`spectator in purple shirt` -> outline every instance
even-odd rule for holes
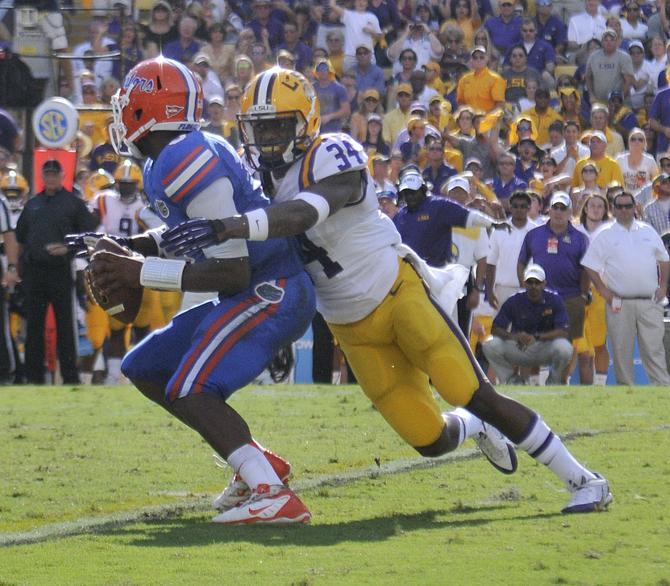
[[[197,20],[189,16],[183,16],[179,24],[179,39],[166,44],[163,50],[164,57],[169,58],[182,63],[190,63],[195,55],[200,51],[201,43],[195,40],[195,35],[198,25]]]
[[[252,5],[253,15],[253,19],[248,23],[248,27],[254,31],[257,41],[262,42],[268,42],[271,49],[274,50],[284,40],[283,35],[283,24],[281,20],[272,14],[272,0],[253,0]]]
[[[562,376],[572,357],[572,346],[568,339],[568,318],[564,304],[559,295],[550,289],[545,289],[546,281],[545,271],[539,265],[530,264],[523,274],[525,291],[514,294],[503,304],[493,322],[492,335],[483,345],[483,350],[500,383],[518,382],[512,379],[515,366],[536,367],[547,365],[551,366],[548,384],[560,384]]]
[[[513,192],[520,190],[525,190],[528,186],[526,182],[518,178],[515,174],[517,159],[513,153],[506,152],[498,155],[497,164],[499,173],[489,185],[494,192],[506,211],[509,211],[509,199]]]
[[[552,13],[553,8],[552,4],[552,0],[536,0],[536,16],[535,21],[537,28],[537,37],[545,40],[553,47],[557,55],[559,55],[561,60],[565,60],[565,51],[567,44],[567,28],[562,20]]]
[[[372,53],[366,45],[359,45],[356,49],[356,65],[353,69],[356,75],[356,85],[359,93],[364,92],[368,89],[374,89],[378,91],[381,97],[385,92],[385,82],[383,70],[377,65],[372,63]]]
[[[348,96],[346,88],[341,84],[335,80],[335,73],[333,67],[327,59],[321,59],[317,61],[314,69],[314,73],[316,80],[314,87],[320,104],[321,118],[321,133],[334,132],[340,132],[346,119],[350,116],[351,110]]]
[[[291,22],[286,22],[283,26],[284,42],[276,46],[277,51],[284,49],[293,54],[296,58],[295,69],[302,72],[312,65],[312,49],[299,39],[298,26]]]
[[[670,87],[666,87],[658,92],[654,98],[648,117],[651,129],[656,132],[656,155],[667,151],[670,143],[669,139],[670,135]]]
[[[551,43],[538,36],[537,31],[537,25],[534,19],[526,16],[522,21],[521,29],[522,43],[527,51],[527,66],[541,73],[544,84],[548,87],[553,87],[555,82],[553,75],[556,63],[556,57],[554,48]]]
[[[407,205],[400,209],[393,219],[403,241],[432,267],[443,267],[452,258],[452,226],[464,227],[480,226],[485,228],[508,229],[508,224],[496,220],[476,210],[466,208],[450,199],[428,195],[428,186],[416,166],[410,166],[402,173],[399,180],[398,191],[400,197]]]
[[[585,307],[589,298],[590,279],[581,262],[589,244],[587,236],[578,230],[570,223],[571,209],[571,198],[567,193],[559,191],[553,194],[550,201],[549,222],[531,230],[526,235],[519,256],[517,270],[519,282],[523,283],[523,273],[531,258],[545,270],[547,277],[547,286],[558,292],[566,305],[569,321],[569,336],[572,342],[583,336]],[[589,357],[587,352],[585,356],[580,356],[580,361],[588,361]],[[580,381],[584,384],[589,384],[593,381]]]
[[[502,0],[499,5],[500,15],[487,20],[483,26],[488,32],[492,42],[497,50],[504,55],[512,46],[521,42],[521,33],[522,17],[514,15],[514,5],[512,0]]]

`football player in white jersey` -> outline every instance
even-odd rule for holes
[[[138,165],[130,159],[124,159],[119,165],[114,173],[111,185],[95,194],[90,204],[91,211],[101,227],[102,232],[109,235],[131,237],[145,232],[141,217],[145,204],[141,196],[142,182],[142,172]],[[98,351],[105,339],[99,335],[94,335],[93,331],[109,334],[109,340],[107,358],[107,377],[104,383],[110,385],[119,384],[121,377],[121,361],[127,350],[126,342],[127,324],[108,316],[99,306],[87,319],[89,327],[92,331],[90,335],[95,350]],[[159,291],[144,290],[142,304],[133,325],[133,338],[136,343],[149,333],[150,320],[159,303]],[[104,319],[107,329],[97,322]]]
[[[346,134],[319,134],[320,120],[318,103],[311,85],[299,72],[273,68],[261,73],[248,85],[243,98],[239,122],[248,162],[259,171],[266,193],[275,199],[271,206],[220,220],[190,220],[163,234],[167,251],[195,253],[201,246],[234,238],[259,240],[295,234],[302,244],[306,266],[316,286],[317,306],[339,342],[363,390],[391,426],[423,456],[434,457],[455,449],[468,437],[486,437],[484,453],[494,465],[509,473],[517,467],[513,450],[505,441],[497,441],[490,424],[538,461],[546,465],[564,481],[572,495],[564,513],[604,510],[612,499],[606,479],[580,465],[537,413],[516,401],[497,393],[477,364],[463,335],[435,300],[439,293],[435,278],[409,249],[400,246],[400,238],[391,221],[380,213],[362,147]],[[431,392],[430,380],[441,397],[460,409],[442,414]],[[473,226],[482,220],[472,213]]]

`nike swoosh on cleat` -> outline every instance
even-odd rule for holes
[[[263,507],[261,507],[257,509],[252,509],[251,506],[248,510],[251,515],[256,515],[267,509],[273,505],[271,504]]]

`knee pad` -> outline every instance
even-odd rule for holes
[[[443,455],[456,449],[460,443],[460,421],[457,416],[447,413],[445,419],[446,424],[437,440],[431,444],[425,446],[413,447],[421,456],[431,458]]]

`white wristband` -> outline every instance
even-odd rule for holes
[[[249,231],[249,240],[256,241],[260,241],[267,240],[269,231],[269,222],[268,217],[264,209],[260,208],[259,209],[253,210],[244,214],[247,220]]]
[[[301,200],[305,202],[316,209],[318,216],[317,222],[313,225],[315,226],[320,224],[327,219],[330,214],[330,207],[328,201],[323,196],[310,192],[300,192],[295,198],[295,200]]]
[[[142,267],[140,277],[140,284],[144,287],[160,290],[171,291],[181,291],[182,277],[186,265],[186,261],[173,259],[163,259],[156,257],[147,257]]]

